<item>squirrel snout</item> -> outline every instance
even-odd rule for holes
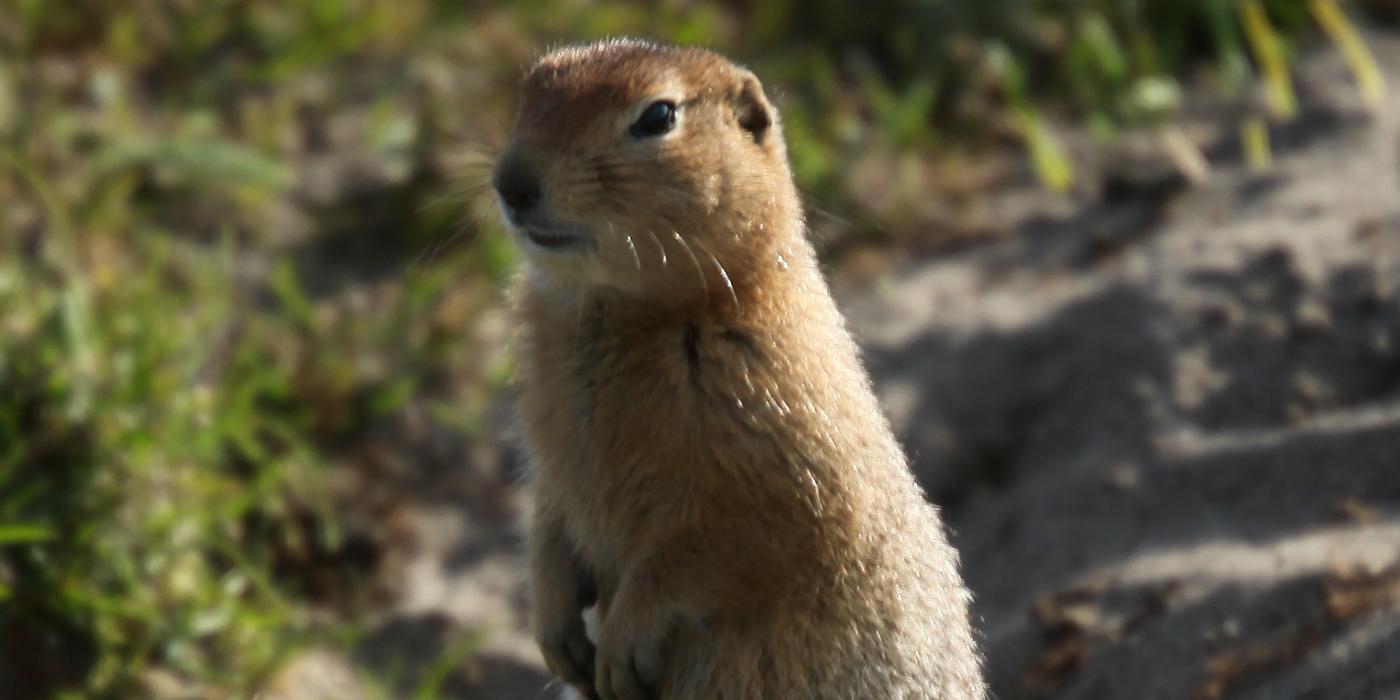
[[[530,211],[538,204],[542,197],[542,189],[539,177],[534,168],[515,152],[511,152],[501,159],[493,173],[492,184],[512,218]]]

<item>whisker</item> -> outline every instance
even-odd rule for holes
[[[429,210],[440,206],[452,204],[460,204],[468,202],[473,198],[474,192],[467,190],[460,190],[454,191],[450,190],[429,198],[416,208],[416,214],[422,214]]]
[[[647,232],[654,242],[658,249],[660,256],[660,262],[663,268],[668,268],[668,260],[665,249],[660,240],[649,228]]]
[[[634,265],[638,274],[639,280],[642,270],[641,261],[634,242],[631,235],[629,234],[625,236],[625,242],[634,261]],[[610,221],[609,225],[611,230],[612,226]]]
[[[431,265],[435,260],[438,254],[458,240],[468,229],[465,227],[460,227],[455,233],[443,242],[436,246],[430,255],[426,265]]]
[[[438,244],[434,242],[426,245],[414,259],[410,262],[405,271],[405,276],[411,278],[413,274],[417,271],[419,264],[431,249]]]
[[[703,252],[708,255],[725,285],[728,291],[735,308],[736,312],[742,312],[742,308],[738,299],[736,290],[729,275],[723,265],[713,253],[701,246]],[[698,240],[696,245],[701,245]]]
[[[811,196],[807,191],[799,189],[799,193],[806,208],[818,216],[829,221],[850,229],[869,228],[887,236],[895,235],[890,229],[878,220],[868,215],[857,215],[858,221],[853,221],[826,209],[813,204],[818,198]]]
[[[705,297],[708,298],[708,285],[704,271],[698,259],[693,250],[683,237],[677,231],[672,231],[672,235],[675,240],[682,245],[692,262],[702,284],[702,290]]]

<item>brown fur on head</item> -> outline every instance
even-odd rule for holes
[[[749,279],[754,256],[763,256],[782,237],[801,237],[802,225],[777,115],[754,74],[705,49],[654,44],[635,40],[614,40],[554,51],[537,62],[525,78],[512,141],[497,162],[493,182],[532,268],[557,284],[607,287],[645,296],[654,303],[690,303],[704,296],[731,295]],[[645,134],[635,127],[646,110],[660,101],[674,106],[674,125],[662,134]],[[512,207],[511,187],[531,192],[526,207]]]

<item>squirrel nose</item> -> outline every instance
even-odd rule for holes
[[[491,182],[506,206],[513,213],[524,213],[535,207],[542,197],[540,182],[534,171],[518,157],[507,157],[497,166]]]

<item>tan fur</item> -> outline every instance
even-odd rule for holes
[[[616,41],[552,52],[528,72],[513,140],[504,158],[529,158],[542,175],[542,209],[552,222],[587,236],[589,249],[558,251],[534,246],[521,236],[528,262],[513,295],[519,328],[519,402],[535,500],[531,540],[535,632],[552,670],[585,693],[608,698],[978,698],[985,693],[968,618],[968,596],[935,509],[926,503],[884,418],[808,242],[776,115],[752,74],[705,50]],[[664,138],[638,139],[627,132],[641,110],[660,96],[682,104],[677,128]],[[585,636],[579,610],[592,603],[595,589],[599,616],[596,650]]]

